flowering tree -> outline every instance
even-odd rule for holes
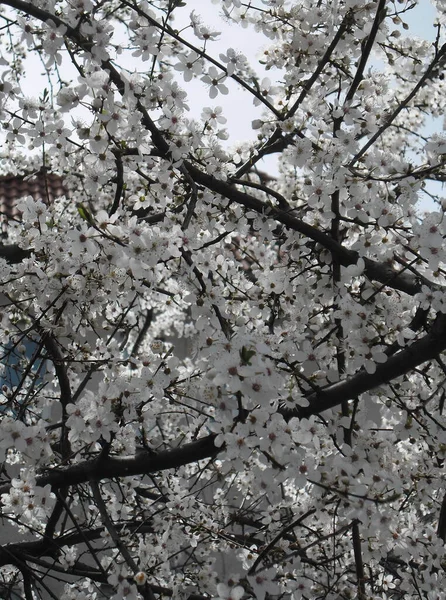
[[[7,238],[0,247],[2,382],[0,401],[1,511],[0,581],[2,598],[123,599],[303,599],[443,598],[446,584],[445,415],[446,371],[446,265],[444,203],[431,183],[445,181],[446,136],[425,133],[445,109],[443,2],[438,0],[438,19],[432,42],[409,37],[405,17],[417,2],[376,0],[218,1],[226,19],[265,37],[261,66],[215,40],[219,37],[193,11],[184,30],[176,30],[176,13],[184,20],[189,3],[176,0],[1,0],[0,115],[4,133],[2,172],[26,175],[43,169],[62,176],[67,195],[51,203],[23,199],[18,206],[22,217],[8,224]],[[240,89],[253,98],[255,140],[231,145],[219,99]],[[41,60],[46,76],[32,98],[21,90],[29,75],[29,55]],[[187,97],[188,85],[201,79],[202,97]],[[421,214],[418,202],[428,192],[433,210]],[[276,156],[278,166],[266,175],[261,160]],[[194,118],[188,108],[192,102],[200,108]]]

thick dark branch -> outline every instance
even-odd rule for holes
[[[371,374],[363,371],[318,392],[314,392],[308,396],[309,407],[298,407],[292,410],[280,409],[281,414],[288,420],[294,417],[305,418],[335,407],[347,400],[352,399],[409,372],[425,362],[435,358],[446,349],[446,316],[440,315],[434,324],[430,333],[389,358],[386,363],[377,366],[375,373]],[[190,444],[155,454],[143,453],[130,457],[112,457],[108,456],[65,467],[60,467],[36,478],[37,486],[51,485],[53,489],[81,484],[92,480],[96,481],[138,475],[149,474],[164,470],[172,469],[216,456],[222,450],[214,445],[215,434],[212,434]],[[10,491],[10,483],[0,487],[0,495]]]
[[[4,258],[6,260],[11,264],[16,264],[22,262],[26,258],[30,257],[33,251],[32,249],[21,249],[18,245],[15,244],[11,245],[0,245],[0,258]]]
[[[238,189],[229,183],[215,178],[201,171],[191,164],[187,164],[188,169],[195,181],[232,201],[242,205],[260,214],[266,218],[273,219],[283,224],[289,228],[306,236],[319,244],[336,256],[340,264],[345,267],[356,264],[360,257],[357,252],[347,249],[329,235],[306,223],[289,212],[274,208],[258,199]],[[395,271],[389,264],[365,258],[365,273],[369,279],[380,282],[384,285],[411,295],[421,292],[423,283],[431,289],[442,289],[438,285],[424,278],[417,277],[411,273]]]
[[[380,0],[377,8],[373,25],[363,47],[358,67],[353,81],[346,95],[345,100],[346,103],[352,100],[363,78],[363,73],[373,47],[379,28],[385,17],[386,13],[386,0]]]
[[[366,597],[365,581],[365,577],[364,566],[362,557],[361,544],[358,521],[354,521],[352,525],[352,537],[355,562],[356,574],[357,578],[358,600],[364,600]]]
[[[280,411],[287,420],[293,417],[306,418],[337,406],[344,401],[353,399],[365,392],[372,390],[381,385],[386,384],[398,377],[402,376],[427,361],[435,358],[442,352],[446,350],[446,315],[440,315],[436,320],[430,332],[422,338],[387,359],[385,363],[378,365],[374,373],[368,373],[364,370],[345,380],[336,383],[323,390],[308,395],[309,406],[288,410],[284,409]]]
[[[65,360],[60,349],[57,341],[50,333],[45,331],[38,324],[37,329],[49,358],[53,363],[60,390],[60,401],[62,408],[62,415],[63,423],[61,431],[60,449],[64,458],[68,458],[71,452],[70,445],[68,438],[68,430],[65,425],[67,418],[66,406],[72,402],[72,394],[68,371],[66,367]]]
[[[199,183],[231,200],[279,222],[319,243],[336,257],[342,266],[349,266],[357,263],[359,254],[345,248],[330,236],[305,223],[292,215],[282,210],[272,209],[261,201],[237,189],[232,185],[200,171],[189,163],[184,163],[194,182]],[[385,285],[412,295],[420,292],[422,283],[434,289],[435,285],[427,280],[423,281],[408,273],[401,274],[382,263],[366,259],[366,273],[368,277]],[[91,42],[80,35],[78,31],[68,26],[59,18],[22,0],[2,0],[1,4],[5,4],[29,14],[43,21],[51,19],[58,25],[65,25],[67,29],[66,36],[73,40],[79,47],[87,51],[91,46]],[[169,146],[141,103],[137,100],[137,107],[142,116],[141,122],[151,133],[153,142],[163,157],[169,157]],[[108,61],[102,61],[102,68],[107,72],[120,93],[125,94],[125,84],[117,69]],[[428,70],[429,74],[444,52],[443,47],[434,62]],[[340,27],[340,31],[349,24],[347,18]]]
[[[72,395],[70,382],[68,372],[66,368],[65,361],[59,346],[56,340],[52,335],[45,331],[38,325],[38,331],[41,337],[49,358],[52,361],[58,381],[61,395],[60,400],[64,409],[72,401]]]
[[[124,169],[123,165],[122,156],[118,150],[114,152],[115,157],[116,173],[116,187],[114,200],[109,212],[109,216],[113,215],[119,207],[120,201],[123,193],[124,187]]]
[[[442,542],[446,542],[446,494],[445,494],[442,501],[439,520],[437,529],[437,533],[438,537],[444,541]]]
[[[298,232],[318,243],[338,258],[340,264],[345,267],[356,264],[360,257],[357,252],[347,249],[329,235],[306,223],[288,212],[274,208],[258,199],[238,189],[229,183],[219,180],[188,163],[186,168],[196,182],[219,194],[260,214],[266,218],[273,219]],[[406,293],[412,296],[422,291],[422,285],[426,285],[431,290],[442,289],[442,287],[426,278],[402,271],[398,272],[389,264],[365,258],[365,273],[369,279],[379,282],[386,286]],[[0,246],[0,256],[6,257],[9,262],[17,263],[32,254],[32,249],[24,250],[16,246]],[[156,222],[162,221],[163,215],[156,215]]]
[[[220,450],[214,446],[215,435],[210,435],[195,442],[180,447],[155,454],[143,452],[135,456],[120,458],[108,456],[65,467],[55,469],[37,478],[35,483],[39,486],[51,485],[53,489],[81,484],[89,481],[93,481],[153,473],[164,470],[177,468],[182,466],[215,456]],[[11,486],[7,484],[0,487],[0,494],[9,492]]]

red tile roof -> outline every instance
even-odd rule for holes
[[[18,200],[24,197],[31,196],[36,200],[41,200],[46,203],[51,203],[55,199],[68,193],[60,176],[50,173],[42,168],[39,172],[25,175],[10,175],[0,176],[0,209],[3,223],[12,218],[17,218],[20,216],[16,206]]]

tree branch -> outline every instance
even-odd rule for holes
[[[269,219],[273,219],[298,232],[318,243],[337,257],[341,265],[345,267],[356,264],[360,257],[359,253],[346,248],[327,234],[304,222],[288,212],[274,208],[258,199],[238,189],[229,183],[215,178],[201,171],[187,162],[187,168],[194,178],[196,182],[221,195],[256,212]],[[425,278],[420,278],[406,272],[398,272],[387,263],[377,261],[364,257],[365,265],[365,273],[369,279],[377,281],[396,290],[402,291],[412,296],[422,291],[422,284],[434,290],[443,288]]]
[[[435,358],[446,349],[446,315],[439,315],[428,334],[387,359],[385,363],[378,365],[374,373],[368,373],[364,370],[345,380],[336,383],[320,391],[311,393],[307,398],[309,402],[308,407],[297,407],[293,409],[281,409],[281,414],[288,420],[293,417],[306,418],[337,406],[343,401],[354,399],[359,395],[389,382],[396,378],[405,374],[422,364]]]
[[[142,452],[135,456],[122,458],[113,457],[109,456],[87,461],[65,467],[56,468],[36,478],[36,485],[43,487],[48,484],[54,489],[99,480],[153,473],[164,470],[176,468],[215,456],[221,450],[214,445],[215,435],[212,434],[189,444],[155,454]],[[10,489],[10,483],[0,487],[0,494],[8,493]]]
[[[5,259],[11,264],[17,264],[21,262],[26,258],[28,258],[32,255],[33,251],[32,249],[23,249],[19,246],[15,244],[10,245],[0,245],[0,257]]]
[[[279,412],[288,420],[294,417],[306,418],[337,406],[346,400],[353,399],[360,395],[403,375],[427,361],[433,359],[446,349],[446,315],[440,315],[428,334],[389,358],[386,363],[377,366],[375,373],[360,372],[344,380],[334,384],[322,390],[311,393],[308,397],[309,406],[292,409],[281,408]],[[195,442],[155,454],[143,452],[133,457],[114,457],[106,456],[65,467],[58,467],[36,478],[36,485],[44,487],[49,484],[53,489],[81,484],[85,482],[147,474],[179,467],[214,457],[223,449],[214,446],[215,434],[211,434]],[[12,485],[6,484],[0,487],[0,494],[8,493]]]

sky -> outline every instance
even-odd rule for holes
[[[214,26],[221,34],[218,41],[209,47],[210,54],[220,46],[224,49],[231,47],[244,53],[257,70],[260,77],[267,76],[273,80],[278,76],[277,72],[265,72],[258,63],[258,59],[264,48],[271,42],[266,38],[240,26],[223,21],[219,14],[219,8],[209,0],[201,0],[196,12],[202,16],[204,24]],[[253,107],[252,100],[247,93],[241,92],[236,84],[232,82],[229,96],[218,95],[215,103],[223,107],[225,116],[228,120],[227,127],[230,134],[231,143],[237,140],[251,140],[255,139],[256,132],[252,130],[251,122],[261,114],[261,109]],[[421,0],[415,7],[408,11],[406,21],[409,29],[403,33],[414,35],[433,42],[438,31],[433,25],[436,15],[436,10],[429,0]],[[444,122],[439,119],[431,119],[426,125],[423,134],[427,136],[444,131],[445,127]],[[179,24],[187,25],[189,18],[191,2],[187,2],[188,6],[178,10],[178,18],[174,26],[179,28]],[[429,182],[425,190],[431,194],[446,195],[444,184]],[[423,194],[418,207],[422,211],[436,209],[435,205],[428,194]],[[194,93],[202,102],[206,102],[206,91],[200,82],[194,82]],[[276,170],[274,157],[268,157],[262,168],[271,172]]]
[[[199,118],[202,110],[206,106],[222,106],[228,122],[226,126],[230,133],[231,142],[236,139],[243,140],[250,140],[255,139],[256,135],[251,126],[252,120],[258,117],[261,112],[260,108],[254,107],[252,97],[246,92],[240,90],[238,84],[229,79],[225,82],[229,89],[228,96],[219,95],[215,100],[209,98],[207,85],[198,80],[184,83],[180,74],[177,79],[188,94],[191,116]],[[209,0],[201,0],[196,12],[203,16],[203,24],[208,25],[221,33],[218,40],[209,44],[207,49],[210,54],[218,59],[219,53],[224,52],[229,48],[233,48],[246,55],[251,64],[255,63],[259,54],[268,41],[264,36],[257,35],[251,31],[224,22],[220,15],[219,8]],[[28,96],[35,96],[37,89],[43,90],[45,86],[42,64],[36,56],[30,55],[27,61],[27,72],[23,82],[23,89]],[[176,9],[175,14],[179,15],[171,25],[180,29],[190,25],[191,2],[188,2],[188,7]],[[71,70],[65,68],[63,75],[65,80],[76,80],[78,73],[74,68]],[[184,31],[184,37],[193,43],[200,43],[190,32]],[[267,76],[261,65],[255,65],[256,70],[261,77]],[[143,72],[145,65],[138,65],[137,70],[141,67]],[[119,42],[118,33],[113,38]],[[232,138],[235,131],[239,138]],[[131,63],[123,65],[132,68]]]
[[[215,55],[231,47],[245,54],[250,62],[255,68],[260,77],[268,76],[273,80],[281,75],[276,71],[266,72],[258,62],[259,57],[265,47],[272,43],[267,38],[254,32],[250,28],[245,29],[232,23],[225,22],[220,15],[220,9],[210,0],[201,0],[194,11],[202,16],[204,24],[215,27],[221,34],[218,41],[209,46],[209,53]],[[216,100],[223,108],[229,122],[228,129],[238,132],[241,139],[253,139],[256,134],[252,131],[251,122],[257,116],[253,116],[255,109],[252,104],[252,100],[247,93],[239,92],[237,84],[233,83],[229,96],[225,97],[220,94]],[[434,42],[436,30],[433,26],[436,13],[435,9],[429,0],[422,0],[419,4],[408,12],[407,23],[410,29],[406,32]],[[173,25],[179,28],[188,24],[189,20],[190,8],[195,3],[187,2],[187,6],[177,10],[177,17]],[[206,91],[202,83],[195,81],[197,97],[206,98]],[[237,94],[236,110],[234,108],[233,93]],[[189,40],[194,41],[191,35]],[[190,84],[186,84],[189,90]],[[257,112],[261,112],[260,107]]]
[[[409,17],[407,20],[409,27],[409,31],[422,38],[434,41],[437,29],[432,26],[435,19],[436,11],[430,2],[423,0],[418,6],[409,12]],[[446,116],[445,119],[433,119],[429,120],[423,132],[426,137],[435,133],[444,133],[446,126]],[[433,195],[446,196],[446,189],[443,183],[429,181],[425,190]],[[419,203],[419,209],[423,211],[432,210],[437,210],[436,206],[428,194],[424,194]]]
[[[244,54],[261,79],[269,75],[272,79],[278,75],[266,71],[258,62],[258,59],[265,47],[271,43],[264,35],[254,33],[249,27],[245,29],[232,23],[225,22],[220,15],[220,9],[209,0],[201,0],[196,11],[202,18],[204,24],[213,27],[221,33],[217,41],[211,43],[208,47],[209,54],[218,57],[219,53],[231,48]],[[227,127],[230,132],[236,132],[239,140],[251,140],[256,138],[256,132],[252,130],[251,124],[254,119],[259,117],[262,109],[253,106],[253,99],[247,92],[240,90],[236,82],[230,80],[225,82],[229,88],[228,96],[219,95],[213,102],[207,98],[207,88],[199,81],[190,82],[195,84],[192,89],[188,83],[187,88],[195,91],[197,98],[200,97],[201,104],[208,105],[216,104],[221,105],[228,120]],[[187,25],[189,21],[190,8],[185,7],[178,10],[178,17],[174,22],[174,26],[180,28],[182,24]],[[196,43],[197,39],[185,32],[185,37]]]

